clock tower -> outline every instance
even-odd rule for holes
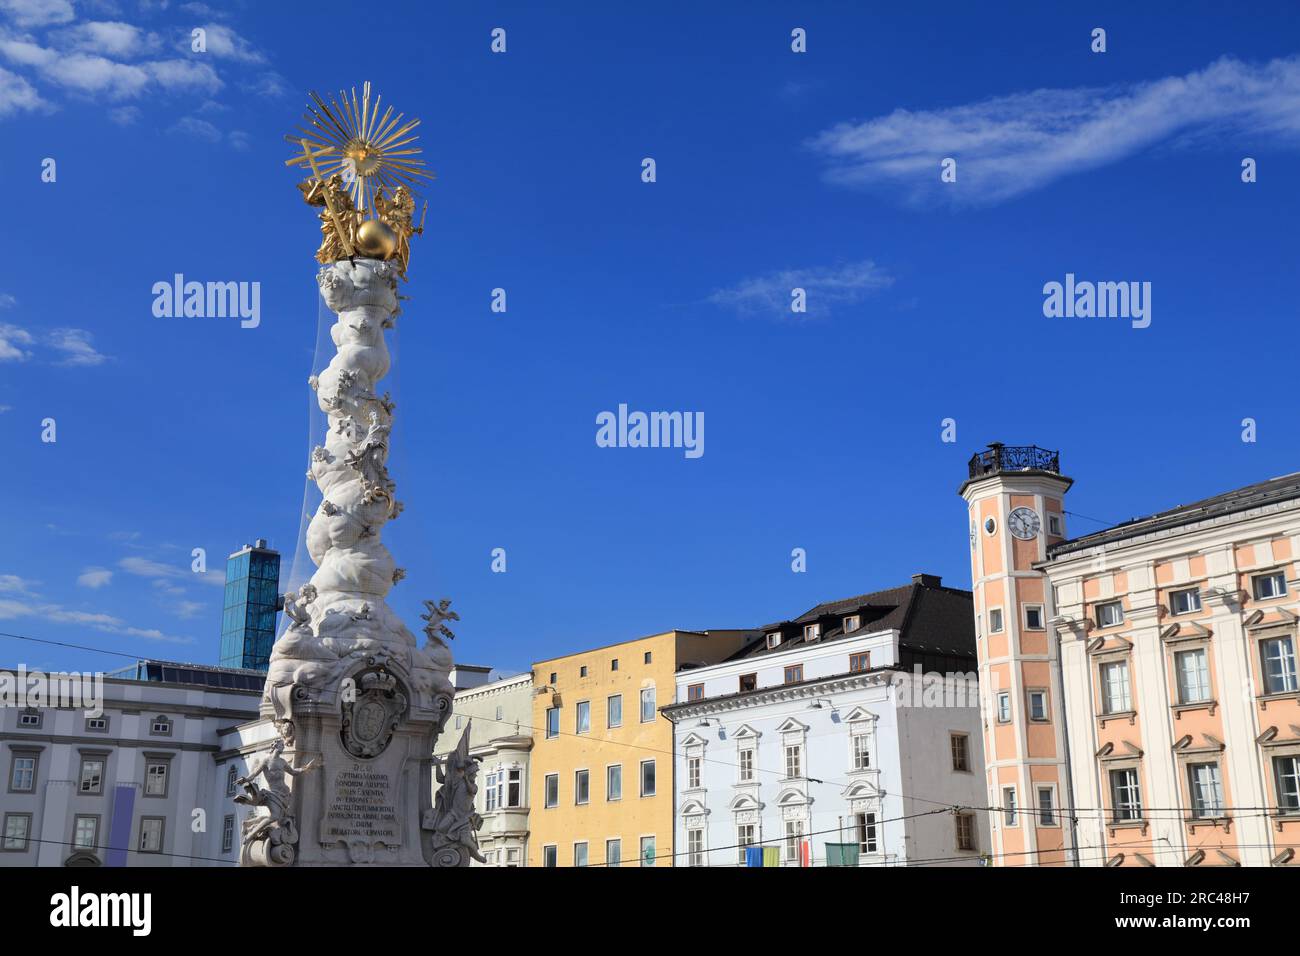
[[[1071,811],[1059,650],[1049,623],[1055,612],[1046,574],[1037,568],[1046,560],[1048,546],[1065,540],[1064,496],[1073,481],[1060,473],[1059,454],[1032,446],[1010,446],[994,443],[970,459],[968,477],[958,491],[967,503],[984,749],[994,866],[1063,865],[1072,862]]]

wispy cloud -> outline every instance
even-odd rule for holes
[[[117,564],[120,569],[137,576],[156,579],[192,581],[196,580],[219,587],[224,587],[224,575],[220,572],[211,570],[201,573],[192,571],[187,567],[183,568],[144,558],[132,556],[121,559]]]
[[[108,361],[108,357],[95,349],[92,344],[92,334],[86,330],[70,328],[53,329],[49,339],[49,346],[60,353],[61,357],[55,364],[66,366],[98,366]]]
[[[0,599],[0,620],[33,617],[57,623],[75,624],[103,632],[136,637],[148,640],[177,644],[196,644],[195,638],[169,635],[155,628],[143,628],[135,626],[116,616],[101,612],[89,612],[66,608],[55,603],[38,603],[13,599]]]
[[[14,325],[0,323],[0,362],[11,361],[24,361],[30,358],[32,353],[26,349],[34,344],[34,337],[23,328]]]
[[[229,59],[237,62],[253,64],[266,62],[266,57],[247,40],[228,27],[220,24],[207,24],[204,28],[206,32],[206,46],[208,54],[221,59]],[[182,44],[182,49],[188,51],[191,47],[191,38],[187,35]]]
[[[88,21],[57,31],[52,35],[55,44],[64,49],[122,59],[128,59],[158,51],[163,41],[157,34],[145,31],[131,24],[118,21]]]
[[[827,314],[838,307],[858,302],[868,295],[891,285],[894,279],[870,259],[857,262],[833,266],[781,270],[743,280],[733,286],[713,291],[706,300],[720,306],[731,308],[744,315],[764,315],[774,318],[799,320]],[[792,291],[798,287],[806,291],[807,313],[795,313],[791,311]]]
[[[75,11],[70,0],[0,0],[0,11],[6,14],[19,26],[24,28],[45,26],[70,22],[75,18]]]
[[[914,111],[900,109],[880,118],[838,124],[815,137],[807,144],[827,161],[825,179],[837,185],[878,188],[917,202],[945,198],[956,203],[991,204],[1031,191],[1058,179],[1120,161],[1144,149],[1186,134],[1235,127],[1257,134],[1295,138],[1300,132],[1300,58],[1292,57],[1258,65],[1224,57],[1200,71],[1122,87],[1033,90],[943,109]],[[949,156],[957,160],[957,183],[940,182],[940,162]]]
[[[25,79],[0,67],[0,118],[19,112],[29,112],[49,108],[50,104],[41,98],[35,87]]]
[[[28,595],[33,595],[35,586],[39,583],[13,574],[0,574],[0,593]]]
[[[112,583],[113,571],[99,567],[86,567],[77,578],[77,585],[92,589],[97,589]]]

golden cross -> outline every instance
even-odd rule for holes
[[[315,162],[315,156],[329,151],[327,147],[323,147],[314,154],[307,140],[303,139],[299,141],[303,148],[305,157],[317,181],[321,186],[324,202],[345,252],[350,259],[354,257],[355,253],[337,212],[333,204],[331,195]]]

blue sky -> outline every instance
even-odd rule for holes
[[[964,506],[956,494],[968,457],[992,440],[1060,448],[1072,512],[1110,523],[1297,469],[1300,425],[1286,360],[1296,347],[1295,226],[1300,213],[1300,16],[1292,4],[1258,5],[1247,15],[1207,4],[931,6],[912,12],[845,4],[651,4],[387,4],[359,16],[356,4],[203,4],[0,0],[0,163],[10,227],[0,235],[0,483],[6,503],[0,546],[0,630],[146,656],[216,662],[221,588],[189,570],[191,548],[205,547],[213,571],[243,542],[266,536],[293,563],[308,455],[309,376],[317,330],[314,213],[300,202],[284,141],[313,88],[332,91],[370,80],[397,108],[422,117],[424,154],[437,173],[395,343],[398,423],[390,466],[407,511],[384,535],[407,575],[390,599],[415,628],[421,598],[450,596],[460,613],[457,658],[514,671],[545,657],[673,628],[752,626],[927,571],[969,587]],[[618,407],[704,412],[706,454],[691,461],[678,450],[597,448],[595,415]],[[190,279],[261,282],[261,322],[153,317],[151,286],[180,272]],[[1043,285],[1070,272],[1082,279],[1152,283],[1152,323],[1043,316]],[[90,669],[127,663],[100,654],[4,641],[0,663]],[[807,315],[788,312],[790,286],[808,288]],[[958,159],[958,183],[939,183],[939,159]],[[208,28],[208,52],[189,52],[192,27]],[[508,313],[489,311],[492,288],[507,289]],[[1090,53],[1090,30],[1107,29],[1107,53]],[[807,29],[808,53],[790,52],[792,28]],[[1259,182],[1241,183],[1242,158],[1257,159]],[[493,27],[507,30],[507,53],[488,51]],[[506,548],[508,572],[491,573],[491,549]],[[793,547],[807,549],[807,573],[791,573]],[[657,160],[657,183],[641,182],[642,158]],[[940,441],[942,419],[956,419],[957,443]],[[1240,440],[1244,417],[1258,421],[1257,442]],[[57,420],[57,442],[40,441],[44,418]],[[57,160],[57,182],[40,181],[45,157]],[[1071,516],[1073,535],[1104,526]]]

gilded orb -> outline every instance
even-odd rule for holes
[[[355,244],[357,253],[365,258],[390,259],[398,248],[398,238],[393,229],[379,219],[368,219],[362,223],[357,231]]]

